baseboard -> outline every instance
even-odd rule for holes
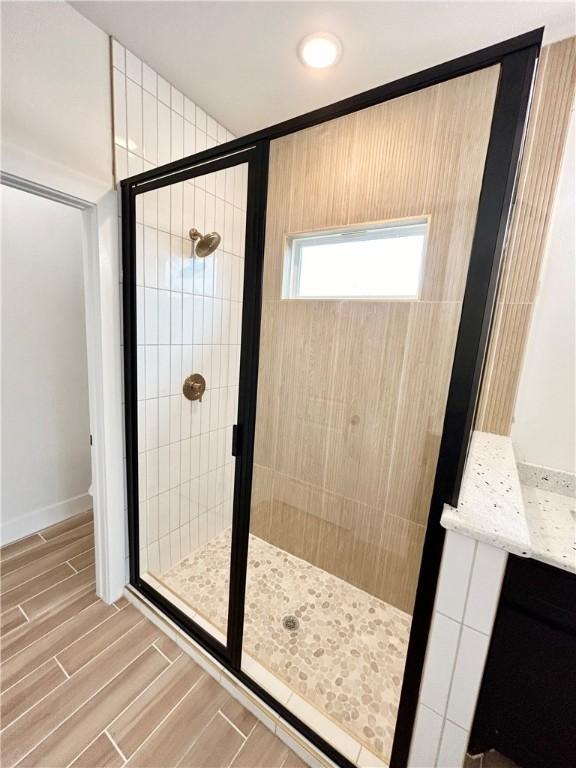
[[[14,520],[0,523],[0,547],[32,534],[82,512],[87,511],[92,508],[93,501],[89,494],[85,493],[28,513]]]

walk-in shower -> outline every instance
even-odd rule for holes
[[[406,763],[442,543],[438,521],[443,504],[455,501],[475,400],[497,270],[538,44],[537,37],[528,36],[358,97],[302,119],[137,176],[123,183],[124,275],[128,471],[132,583],[250,688],[341,765],[402,765]],[[139,218],[138,205],[167,213],[147,224]]]

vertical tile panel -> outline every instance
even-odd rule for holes
[[[469,733],[458,726],[447,720],[445,722],[436,764],[437,768],[463,768],[468,743]]]
[[[157,252],[158,245],[157,232],[154,228],[144,226],[144,281],[146,286],[157,288],[158,282],[158,269],[157,265],[158,251]]]
[[[194,154],[196,150],[195,129],[194,124],[185,119],[184,122],[184,156],[188,156]]]
[[[184,119],[194,125],[196,118],[196,105],[189,98],[185,96],[184,99]]]
[[[462,631],[446,715],[451,721],[470,732],[481,681],[489,643],[489,637],[465,626]]]
[[[171,86],[165,79],[158,75],[157,78],[157,88],[158,98],[160,102],[161,102],[169,107],[171,106]]]
[[[126,78],[121,72],[114,68],[113,73],[114,107],[113,111],[114,123],[114,138],[115,144],[121,147],[127,147],[127,128],[126,105]]]
[[[144,89],[151,94],[156,98],[157,94],[157,76],[155,71],[148,66],[143,61],[142,70],[142,84]]]
[[[434,768],[436,764],[436,760],[438,751],[443,722],[442,717],[425,706],[421,704],[418,707],[408,763],[408,768]]]
[[[464,617],[464,622],[467,626],[489,635],[491,634],[495,616],[500,596],[501,587],[508,555],[505,551],[479,541],[477,548]]]
[[[183,116],[184,114],[184,99],[183,94],[179,91],[173,86],[171,86],[171,107],[178,115]]]
[[[130,51],[126,49],[126,76],[139,85],[141,85],[142,79],[142,61]]]
[[[169,344],[171,335],[170,328],[170,319],[171,315],[170,300],[170,291],[160,290],[158,292],[158,344]]]
[[[172,109],[171,116],[171,160],[178,160],[184,155],[184,124],[183,117]]]
[[[115,145],[114,166],[115,177],[118,182],[124,179],[128,176],[127,159],[127,150],[117,144]]]
[[[460,624],[440,614],[435,612],[429,637],[420,693],[420,702],[443,716],[446,709],[455,662],[461,628]]]
[[[113,67],[117,68],[120,72],[125,73],[125,64],[126,52],[124,47],[114,39],[112,39],[112,61]]]
[[[142,88],[129,79],[127,79],[126,86],[127,116],[128,150],[140,156],[143,154],[142,128],[143,124],[142,97]]]
[[[476,548],[476,541],[449,530],[445,538],[440,573],[437,587],[435,609],[458,622],[462,622]]]
[[[157,102],[155,98],[151,93],[144,91],[143,94],[143,153],[146,160],[156,165],[158,158],[158,117]]]
[[[164,104],[158,101],[158,164],[161,165],[170,162],[171,158],[171,110]]]

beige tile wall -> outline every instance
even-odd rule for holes
[[[476,429],[506,435],[510,433],[521,368],[546,245],[546,241],[571,112],[574,107],[574,91],[576,80],[576,38],[572,37],[543,48],[538,73],[515,209],[513,214],[509,243],[504,263],[476,421]]]
[[[407,611],[412,610],[475,219],[499,70],[493,67],[271,142],[270,168],[252,523],[252,532]],[[412,216],[429,216],[429,234],[421,301],[281,300],[285,234]]]

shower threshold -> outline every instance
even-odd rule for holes
[[[245,610],[243,671],[353,762],[362,765],[380,766],[389,764],[411,622],[410,615],[337,577],[250,534]],[[228,608],[230,529],[226,529],[161,575],[146,574],[143,578],[224,644]]]

